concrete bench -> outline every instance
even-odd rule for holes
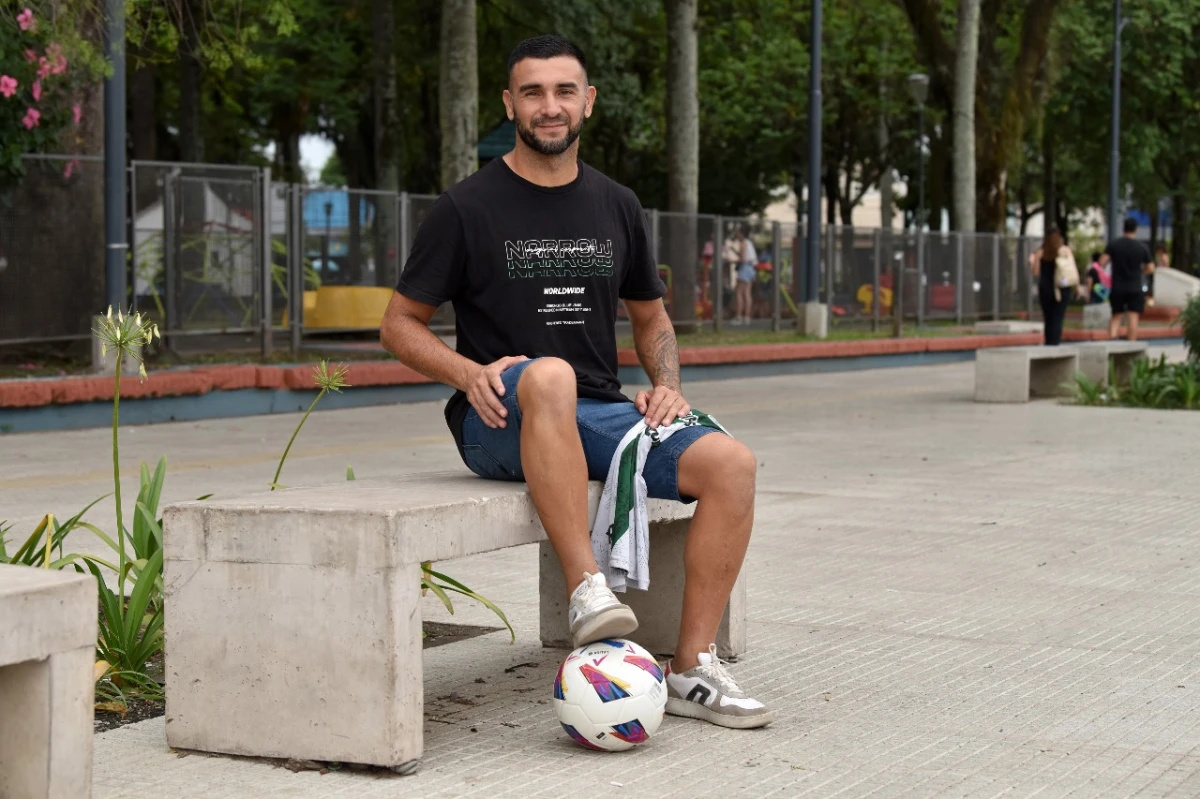
[[[1109,367],[1111,362],[1117,386],[1128,385],[1135,361],[1148,358],[1148,346],[1147,342],[1114,340],[1110,341],[1092,342],[1079,345],[1079,369],[1086,377],[1102,386],[1108,387],[1109,381]]]
[[[1107,302],[1084,305],[1083,310],[1083,327],[1088,330],[1097,329],[1108,329],[1112,316],[1111,306]]]
[[[977,350],[975,368],[975,402],[1010,403],[1028,402],[1033,397],[1070,396],[1070,384],[1078,370],[1079,352],[1074,346],[1029,346]]]
[[[421,561],[439,561],[540,541],[541,640],[545,646],[569,646],[564,584],[525,484],[488,481],[458,472],[290,489],[239,498],[175,504],[164,509],[167,742],[172,747],[222,753],[375,764],[403,773],[416,769],[423,752],[422,607],[420,591]],[[671,653],[678,631],[682,599],[682,555],[687,525],[695,506],[651,500],[651,591],[628,591],[623,598],[636,612],[641,626],[632,637],[653,652]],[[742,575],[727,606],[717,644],[728,658],[745,650],[745,587]],[[591,513],[599,502],[600,484],[590,484]]]
[[[977,334],[984,335],[1030,334],[1036,333],[1041,334],[1044,330],[1044,323],[1019,320],[998,320],[996,321],[980,321],[976,323],[974,329]]]
[[[91,796],[95,650],[97,633],[98,597],[94,577],[22,566],[0,565],[0,797],[20,797],[24,799],[74,799]]]

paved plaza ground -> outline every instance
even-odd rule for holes
[[[1053,402],[994,407],[972,403],[973,364],[690,384],[685,393],[756,449],[761,464],[755,533],[748,559],[749,653],[730,668],[743,684],[775,709],[776,723],[760,731],[732,731],[669,716],[652,742],[627,754],[607,755],[580,750],[557,726],[549,702],[553,672],[564,653],[539,647],[537,624],[537,548],[523,547],[442,564],[443,569],[501,604],[517,628],[517,643],[499,632],[425,651],[426,753],[421,773],[405,778],[360,771],[293,772],[273,763],[168,751],[161,717],[101,734],[95,740],[95,797],[173,797],[800,797],[1197,797],[1200,782],[1200,413],[1073,408]],[[460,467],[435,402],[314,414],[294,449],[280,482],[293,486],[341,479],[350,464],[360,478]],[[168,500],[265,489],[296,416],[276,416],[165,425],[123,431],[126,461],[169,457]],[[47,510],[66,515],[106,489],[105,430],[18,435],[1,439],[0,510],[23,528]],[[489,613],[464,601],[453,622],[493,624]],[[430,595],[427,619],[451,620]]]

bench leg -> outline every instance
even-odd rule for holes
[[[90,797],[92,784],[93,692],[92,676],[95,659],[94,645],[55,654],[44,660],[19,663],[0,668],[0,707],[4,708],[0,722],[0,797],[20,797],[32,799],[74,799]]]
[[[1081,353],[1079,360],[1079,367],[1083,375],[1103,388],[1108,387],[1109,369],[1109,358],[1107,353],[1086,351]]]
[[[1078,370],[1079,356],[1057,358],[1052,360],[1031,360],[1029,384],[1031,397],[1046,397],[1069,396],[1073,393],[1071,385]]]
[[[684,582],[683,556],[688,520],[652,525],[650,532],[651,587],[647,592],[631,589],[617,596],[633,609],[640,626],[630,638],[655,654],[672,654],[678,639],[681,617]],[[572,648],[567,619],[567,605],[561,567],[550,543],[544,540],[540,545],[540,628],[543,647]],[[734,587],[718,630],[716,643],[721,657],[732,660],[746,651],[746,600],[745,573],[744,568]]]
[[[975,401],[989,403],[1023,403],[1029,401],[1030,391],[1030,367],[1028,359],[1006,355],[995,355],[981,350],[976,356],[975,377]]]
[[[345,566],[168,560],[166,572],[166,690],[167,744],[172,747],[242,755],[372,764],[407,773],[414,770],[423,753],[423,681],[421,627],[420,565],[415,563],[375,570],[356,563]]]
[[[1128,353],[1116,354],[1112,356],[1113,372],[1117,387],[1125,387],[1129,385],[1133,371],[1134,363],[1139,360],[1145,360],[1149,356],[1144,352],[1137,353]]]

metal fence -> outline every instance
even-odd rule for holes
[[[169,345],[210,347],[299,348],[307,338],[374,330],[407,257],[414,234],[437,197],[397,192],[337,189],[274,183],[265,168],[135,161],[130,166],[130,304],[157,321]],[[820,248],[819,301],[829,304],[833,325],[888,325],[896,322],[967,324],[979,319],[1032,315],[1035,304],[1025,257],[1037,243],[1007,235],[902,232],[825,225]],[[102,160],[54,158],[29,158],[27,178],[0,206],[0,344],[85,339],[104,295]],[[750,313],[752,325],[777,330],[789,327],[803,302],[806,229],[798,224],[704,214],[690,215],[646,210],[652,250],[667,289],[666,307],[681,329],[722,329],[733,322],[737,266],[723,257],[728,241],[740,227],[756,251]],[[453,330],[453,312],[447,305],[432,320],[437,330]]]

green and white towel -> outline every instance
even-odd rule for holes
[[[677,432],[688,427],[702,426],[728,433],[714,418],[698,411],[693,411],[670,424],[653,430],[643,421],[639,421],[623,437],[612,458],[592,530],[591,538],[594,556],[611,589],[623,592],[628,585],[645,591],[649,586],[649,528],[646,504],[647,488],[642,473],[649,451]]]

